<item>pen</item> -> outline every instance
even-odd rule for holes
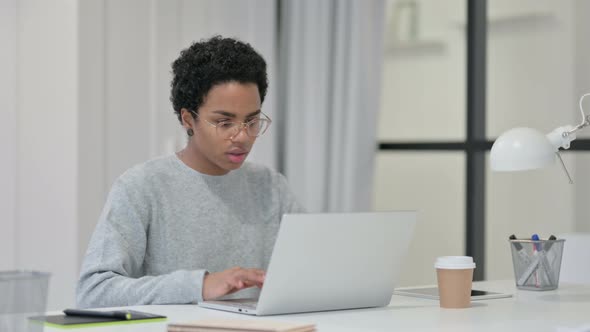
[[[552,270],[551,265],[548,259],[549,250],[550,250],[556,238],[554,235],[551,235],[546,241],[542,248],[543,249],[542,253],[541,262],[540,260],[541,266],[542,266],[548,281],[549,285],[553,285],[554,284],[553,279],[553,277],[551,273]]]
[[[536,241],[540,241],[538,234],[534,234],[531,236],[531,240],[536,242],[533,243],[534,249],[534,254],[535,256],[539,255],[539,251],[541,250],[541,245]],[[535,287],[540,287],[540,283],[538,269],[538,263],[537,265],[534,272],[535,280]],[[541,263],[540,261],[539,259],[539,263]]]
[[[544,249],[546,252],[550,249],[554,242],[551,242],[556,240],[556,237],[553,235],[551,235],[548,239],[548,243],[547,241],[544,247]]]
[[[99,311],[91,310],[69,309],[62,310],[66,316],[72,316],[96,317],[111,318],[115,318],[123,320],[131,320],[132,316],[130,312],[124,311]]]
[[[521,243],[514,241],[512,243],[517,251],[518,255],[520,256],[524,263],[528,265],[530,260],[528,255],[527,255],[525,251],[523,251],[523,247]],[[517,237],[513,234],[509,236],[509,240],[517,240]]]
[[[546,277],[548,284],[553,284],[552,277],[550,273],[550,264],[547,258],[547,252],[551,247],[553,243],[552,241],[556,240],[556,236],[552,235],[546,240],[545,245],[541,244],[541,240],[537,234],[532,234],[532,241],[540,241],[535,243],[536,254],[540,254],[540,259],[539,263]],[[537,281],[537,287],[539,287],[544,283],[540,280],[540,276],[538,270],[535,273],[535,277]]]
[[[531,240],[534,241],[540,241],[540,239],[538,235],[537,234],[533,234],[531,237]],[[541,250],[541,246],[540,243],[536,242],[534,244],[536,251],[540,251]]]
[[[532,261],[525,251],[521,243],[516,242],[517,238],[513,233],[509,238],[517,251],[522,260],[522,262],[528,266],[526,270],[522,273],[517,281],[517,285],[524,285],[537,268],[539,261],[538,257],[535,257]]]

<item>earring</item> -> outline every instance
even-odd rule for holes
[[[190,137],[194,135],[194,132],[192,128],[189,128],[187,131],[188,136]]]

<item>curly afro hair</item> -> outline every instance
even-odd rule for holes
[[[211,88],[216,85],[233,81],[244,83],[254,83],[258,86],[261,102],[263,102],[268,88],[268,83],[265,60],[253,49],[251,45],[232,38],[224,38],[220,36],[215,36],[209,39],[195,42],[189,47],[181,52],[179,58],[172,63],[173,78],[171,84],[171,95],[170,99],[173,105],[174,110],[181,124],[181,108],[197,112]]]

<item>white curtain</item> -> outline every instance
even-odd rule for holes
[[[284,112],[279,127],[286,133],[280,154],[281,168],[301,202],[310,212],[349,211],[366,211],[371,209],[374,160],[376,149],[376,119],[378,114],[380,94],[385,4],[383,0],[356,1],[352,0],[304,0],[282,2],[281,13],[281,36],[279,60],[279,74],[283,85],[279,94],[280,106]]]

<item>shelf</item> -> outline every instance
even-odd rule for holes
[[[540,11],[538,12],[519,13],[511,14],[491,14],[488,18],[488,28],[492,29],[497,27],[508,26],[531,24],[537,24],[545,22],[550,22],[555,20],[555,16],[552,12],[546,11]],[[465,28],[466,24],[464,21],[460,23],[456,23],[457,26],[461,28]]]
[[[418,40],[414,41],[393,41],[386,43],[385,49],[387,55],[430,55],[443,54],[445,50],[445,42],[438,40]]]

